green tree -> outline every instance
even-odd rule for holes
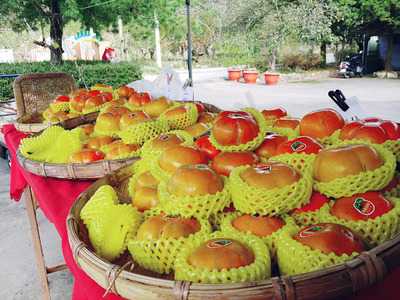
[[[396,0],[336,0],[339,10],[340,17],[337,23],[335,25],[335,33],[347,40],[355,39],[360,40],[361,34],[378,35],[385,35],[388,40],[388,50],[385,62],[385,70],[390,71],[392,67],[391,64],[393,52],[393,35],[399,33],[400,33],[400,1]]]
[[[117,15],[125,19],[131,18],[132,15],[138,12],[138,7],[144,6],[147,1],[143,0],[134,1],[130,0],[106,1],[92,0],[3,0],[0,6],[0,22],[7,25],[10,24],[15,31],[20,32],[28,29],[37,30],[47,25],[50,25],[50,33],[51,43],[46,43],[46,40],[38,41],[34,41],[34,43],[50,49],[51,55],[51,62],[58,64],[62,62],[62,55],[63,51],[62,44],[63,31],[65,24],[72,20],[79,20],[86,28],[93,27],[98,32],[102,29],[116,22]]]
[[[247,0],[249,1],[239,3],[233,10],[234,15],[232,24],[237,24],[239,28],[245,28],[246,32],[251,31],[257,37],[255,41],[259,43],[262,50],[267,56],[270,68],[274,69],[279,50],[288,39],[295,39],[300,42],[313,46],[330,41],[332,37],[331,24],[334,17],[329,0],[280,1],[276,0],[271,1],[255,0]]]

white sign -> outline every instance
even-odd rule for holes
[[[14,62],[14,58],[13,51],[12,49],[0,49],[0,63],[12,63]]]

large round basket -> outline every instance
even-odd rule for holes
[[[35,113],[31,115],[25,115],[17,118],[15,125],[16,129],[22,132],[35,133],[39,132],[43,130],[52,125],[49,121],[47,124],[46,122],[44,122],[43,118],[39,113]]]
[[[277,276],[270,279],[261,281],[231,284],[201,284],[171,280],[171,277],[162,277],[135,266],[132,271],[122,270],[122,266],[129,260],[129,255],[113,264],[97,256],[91,246],[84,226],[79,217],[81,209],[99,187],[106,184],[113,186],[118,192],[121,202],[129,201],[127,194],[127,180],[133,173],[133,166],[127,166],[97,181],[78,197],[71,209],[67,221],[67,229],[70,246],[77,264],[84,272],[102,287],[125,298],[139,300],[164,299],[283,299],[291,300],[300,299],[341,299],[384,279],[386,274],[400,265],[400,235],[344,264],[317,271],[294,276]]]
[[[138,159],[138,157],[133,157],[124,159],[106,160],[85,164],[58,164],[34,161],[26,158],[18,150],[17,154],[17,158],[22,167],[26,170],[34,174],[46,177],[52,177],[66,179],[91,179],[100,178],[122,167],[129,165]],[[73,129],[80,125],[87,124],[95,122],[99,112],[95,112],[64,121],[57,124],[66,129]],[[217,113],[221,111],[219,108],[211,104],[195,101],[193,103],[202,103],[207,111]],[[32,124],[27,124],[27,126],[32,126]],[[37,132],[38,135],[41,132]]]
[[[104,160],[91,163],[81,164],[60,164],[41,162],[28,159],[23,156],[19,150],[17,153],[17,158],[21,166],[26,170],[34,174],[46,177],[52,177],[66,179],[89,179],[100,178],[122,167],[129,165],[138,159],[138,157],[133,157],[124,159],[108,160]],[[58,124],[65,129],[72,129],[80,125],[92,123],[96,120],[99,113],[95,112],[64,121]]]
[[[17,105],[18,117],[15,123],[15,127],[20,131],[33,133],[42,131],[52,124],[48,123],[43,123],[42,113],[58,95],[67,95],[77,88],[74,78],[70,74],[64,73],[35,73],[31,74],[25,74],[18,77],[13,84],[13,89]]]

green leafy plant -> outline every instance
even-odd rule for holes
[[[102,83],[112,85],[114,88],[142,78],[142,72],[140,67],[135,63],[118,63],[112,64],[99,61],[80,61],[74,62],[70,61],[66,61],[61,65],[55,65],[48,62],[28,63],[0,64],[0,73],[5,74],[22,74],[48,72],[63,72],[71,74],[74,78],[78,86],[83,87],[89,87],[97,83]],[[9,100],[7,99],[13,98],[12,84],[14,79],[0,79],[0,101]]]

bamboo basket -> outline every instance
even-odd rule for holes
[[[35,73],[33,74],[25,74],[18,77],[13,83],[13,87],[17,108],[17,120],[15,124],[16,129],[23,132],[40,132],[52,124],[49,123],[44,123],[41,114],[58,95],[67,95],[77,88],[73,77],[65,73]]]
[[[138,157],[134,157],[122,159],[110,160],[104,160],[86,164],[58,164],[34,161],[26,158],[18,150],[17,154],[17,158],[21,166],[26,170],[34,174],[45,177],[50,177],[66,179],[93,179],[100,178],[122,167],[129,165],[138,159]],[[87,114],[58,123],[62,127],[65,129],[73,129],[80,125],[94,123],[98,115],[98,111],[93,113]],[[221,111],[218,107],[210,104],[194,101],[194,103],[200,103],[204,105],[207,111],[217,113]]]
[[[26,170],[34,174],[46,177],[52,177],[66,179],[91,179],[100,178],[122,167],[129,165],[138,159],[138,157],[134,157],[114,160],[104,160],[83,164],[60,164],[41,162],[28,159],[23,156],[19,150],[17,153],[17,158],[21,166]],[[73,129],[80,125],[92,123],[97,119],[98,111],[61,122],[58,124],[65,129]]]
[[[76,263],[84,272],[102,287],[125,298],[138,300],[167,299],[197,299],[280,299],[284,300],[339,299],[350,295],[384,279],[386,274],[400,265],[400,235],[389,241],[369,251],[363,253],[354,259],[343,264],[317,271],[293,276],[276,276],[268,280],[253,282],[229,284],[200,284],[173,280],[169,277],[163,277],[135,266],[132,271],[125,271],[121,266],[128,260],[128,256],[117,262],[111,263],[97,256],[93,251],[89,241],[85,227],[79,217],[81,209],[100,186],[108,184],[116,189],[122,202],[129,201],[126,188],[128,179],[133,173],[133,165],[121,169],[95,182],[77,198],[67,218],[67,229],[70,246]]]

